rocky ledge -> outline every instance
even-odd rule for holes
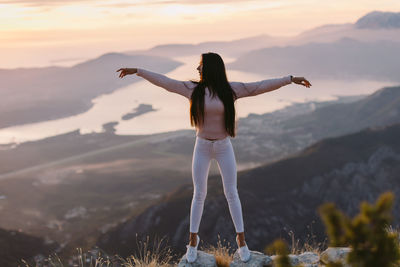
[[[312,252],[305,252],[298,255],[290,254],[289,256],[292,266],[297,266],[301,264],[302,267],[322,267],[331,262],[341,262],[344,267],[350,267],[345,263],[345,259],[351,248],[343,247],[330,247],[320,254]],[[241,261],[236,251],[233,257],[233,261],[230,263],[230,267],[274,267],[277,255],[268,256],[258,251],[251,251],[251,257],[249,261],[245,263]],[[198,252],[196,261],[192,263],[188,263],[185,254],[178,263],[178,267],[217,267],[216,258],[212,255],[199,250]]]

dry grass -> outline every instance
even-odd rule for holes
[[[300,239],[296,239],[294,233],[291,231],[288,233],[291,239],[290,252],[292,254],[300,254],[306,252],[313,252],[318,254],[322,253],[326,246],[326,240],[323,242],[316,242],[315,237],[313,238],[307,239],[303,244],[302,246],[300,243]]]
[[[137,242],[137,247],[140,249],[138,255],[132,255],[125,259],[117,255],[111,258],[107,256],[102,255],[100,251],[96,251],[99,253],[94,253],[90,251],[86,253],[82,252],[82,249],[78,248],[78,255],[71,258],[68,263],[63,263],[57,254],[50,255],[48,258],[36,263],[35,267],[46,267],[44,266],[61,267],[73,266],[80,267],[153,267],[169,267],[176,266],[178,263],[171,263],[173,258],[172,251],[168,246],[161,250],[161,245],[164,238],[158,241],[155,241],[151,250],[149,244],[149,238],[147,235],[146,241],[141,241]],[[20,260],[24,263],[25,267],[34,267],[24,260]]]
[[[146,241],[138,241],[137,245],[139,249],[139,254],[132,255],[125,259],[117,255],[113,258],[105,257],[99,252],[97,255],[82,252],[82,249],[78,249],[78,256],[74,256],[73,266],[80,267],[113,267],[117,266],[126,267],[170,267],[178,265],[174,262],[171,262],[173,257],[171,253],[172,253],[170,248],[161,249],[161,246],[163,239],[154,242],[152,250],[150,250],[148,235]],[[225,245],[221,242],[219,234],[218,239],[217,246],[209,245],[200,248],[201,250],[215,256],[218,267],[228,267],[233,259],[232,249],[229,242]],[[48,266],[57,267],[64,267],[71,266],[68,264],[64,264],[58,256],[55,254],[50,256],[41,263],[34,266],[37,267]],[[24,261],[26,267],[32,267],[28,263]]]
[[[97,255],[90,255],[87,253],[83,253],[81,248],[77,248],[78,255],[73,257],[73,262],[67,263],[64,266],[64,264],[56,253],[41,261],[37,262],[34,267],[48,267],[46,266],[58,267],[71,266],[72,263],[72,266],[81,267],[113,267],[113,261],[109,258],[103,258],[100,253]],[[25,266],[26,267],[32,267],[25,260],[21,259]]]
[[[389,226],[387,226],[386,229],[387,232],[392,234],[396,234],[398,238],[399,244],[400,242],[400,226],[394,227],[391,225]]]
[[[164,238],[159,241],[155,241],[153,245],[153,249],[151,251],[149,248],[149,236],[144,242],[140,241],[137,245],[139,249],[139,255],[132,255],[125,260],[121,259],[124,267],[171,267],[177,264],[171,264],[172,257],[172,251],[169,247],[167,248],[161,249],[161,245]]]
[[[78,256],[74,256],[73,266],[80,267],[113,267],[117,266],[124,267],[167,267],[176,266],[178,262],[172,262],[173,257],[171,248],[167,247],[161,249],[164,238],[158,241],[154,241],[152,248],[150,250],[149,237],[147,236],[146,241],[136,241],[139,253],[124,259],[117,255],[112,258],[102,255],[99,251],[96,255],[93,253],[83,253],[82,249],[78,249]],[[203,246],[199,245],[198,249],[215,256],[218,267],[228,267],[233,259],[233,254],[237,248],[236,244],[232,245],[224,239],[222,243],[220,236],[218,235],[217,246],[207,244]],[[300,240],[295,238],[293,231],[287,232],[291,239],[290,250],[290,254],[300,254],[304,252],[313,252],[320,254],[326,247],[325,241],[321,243],[316,241],[316,237],[312,231],[312,226],[309,226],[310,233],[304,243],[300,246]],[[72,266],[68,264],[63,264],[56,254],[54,254],[43,261],[43,263],[35,265],[35,267],[50,266],[57,267]],[[386,230],[399,233],[398,229],[389,228]],[[30,265],[25,262],[25,267],[31,267]]]
[[[202,248],[202,251],[214,255],[216,259],[217,266],[220,267],[229,267],[230,264],[233,259],[233,254],[229,253],[232,249],[229,242],[228,241],[226,246],[223,246],[219,236],[218,234],[218,239],[217,246],[210,245],[204,248]]]
[[[327,239],[326,239],[322,242],[318,242],[317,240],[317,236],[313,233],[313,229],[312,226],[315,222],[314,220],[310,225],[306,225],[309,230],[309,235],[308,233],[306,239],[302,245],[300,243],[300,239],[296,239],[293,231],[289,231],[288,234],[291,240],[290,251],[291,254],[300,254],[306,252],[313,252],[318,254],[319,256],[322,252],[322,251],[326,249],[327,245]]]

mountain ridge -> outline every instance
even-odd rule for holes
[[[16,266],[17,263],[22,265],[21,258],[31,264],[35,264],[34,258],[39,256],[45,257],[57,248],[58,248],[58,243],[47,243],[44,239],[21,232],[17,230],[8,230],[0,228],[0,266],[4,267],[9,266]]]
[[[22,174],[0,181],[1,195],[7,196],[8,202],[2,202],[2,211],[4,215],[3,227],[17,226],[31,233],[46,235],[50,238],[66,245],[62,252],[66,254],[73,252],[75,246],[86,245],[85,238],[90,235],[92,239],[100,233],[107,233],[111,226],[124,220],[128,216],[136,216],[160,196],[184,183],[190,183],[190,162],[193,149],[194,131],[182,131],[147,136],[119,136],[114,134],[113,123],[106,126],[107,132],[81,135],[78,131],[40,141],[24,143],[9,151],[0,151],[4,171],[18,158],[23,163],[31,163],[36,160],[43,162],[61,159],[61,164]],[[376,125],[393,123],[400,123],[400,116],[393,116],[391,112],[400,110],[400,87],[388,87],[377,91],[372,97],[352,97],[348,100],[305,103],[299,103],[279,111],[260,115],[252,114],[238,123],[238,135],[232,141],[239,164],[256,162],[258,165],[291,157],[292,153],[310,145],[320,138],[326,138],[331,135],[346,134],[364,125]],[[210,192],[215,190],[215,194],[209,194],[208,199],[213,199],[218,202],[211,204],[215,211],[204,227],[217,234],[214,226],[228,222],[229,214],[226,210],[221,210],[220,204],[225,203],[218,175],[210,175]],[[174,215],[184,219],[179,222],[179,230],[171,236],[176,244],[182,244],[180,240],[185,235],[187,203],[177,200],[175,210],[166,212],[166,216]],[[282,179],[274,178],[269,185],[257,186],[256,190],[239,192],[252,201],[257,196],[253,193],[264,188],[265,192],[264,197],[257,199],[254,205],[259,206],[265,201],[271,201],[286,210],[278,200],[264,198],[276,195],[273,191],[266,190]],[[180,194],[183,198],[189,196],[193,185],[187,184],[179,194],[170,194],[170,202]],[[66,214],[85,210],[84,217],[65,218]],[[292,203],[288,206],[298,207],[302,217],[306,211],[305,206],[300,203]],[[47,226],[47,220],[63,225],[63,231]],[[270,226],[283,235],[287,235],[286,232],[270,221]],[[268,216],[273,220],[289,219],[276,217],[275,207]],[[365,162],[359,162],[355,166],[368,172]],[[78,159],[66,162],[60,155],[66,157],[74,156]],[[355,168],[350,165],[342,170],[338,167],[338,173],[345,175],[347,168]],[[306,195],[304,200],[313,203],[313,197]],[[304,192],[308,193],[313,186],[305,186]],[[161,224],[163,216],[153,218]],[[22,165],[14,166],[14,170],[22,170]],[[24,225],[24,221],[33,221],[32,225]],[[319,187],[320,181],[316,177],[315,185]],[[91,156],[83,157],[79,156],[87,152]],[[20,192],[32,192],[28,197]],[[364,117],[369,119],[364,122],[359,120]],[[332,162],[338,162],[332,154]],[[337,124],[346,118],[346,123]],[[73,238],[66,238],[72,232]],[[29,210],[30,214],[19,211]],[[43,214],[40,218],[33,214]],[[308,221],[298,221],[305,225]],[[273,173],[265,177],[274,177]]]
[[[238,189],[242,204],[245,223],[246,241],[253,250],[260,250],[278,236],[287,236],[290,229],[304,242],[307,237],[307,226],[311,225],[320,242],[324,238],[323,226],[316,213],[316,208],[324,202],[333,201],[348,214],[353,215],[357,212],[358,205],[362,200],[373,201],[382,191],[391,190],[400,196],[400,181],[396,177],[400,170],[400,123],[389,125],[369,128],[344,136],[327,138],[297,153],[273,163],[269,163],[253,169],[238,172]],[[123,255],[128,252],[124,244],[133,244],[132,236],[136,233],[141,237],[147,235],[154,237],[168,236],[173,247],[180,253],[184,253],[184,246],[188,239],[189,213],[193,189],[192,184],[186,184],[167,194],[140,215],[116,227],[101,237],[97,244],[106,250],[112,251],[116,248]],[[232,224],[219,175],[209,176],[207,196],[199,233],[205,242],[216,243],[217,233],[234,243],[234,229]],[[397,213],[395,223],[400,223],[400,217]],[[396,208],[400,204],[397,199]],[[131,245],[128,250],[134,250]]]
[[[361,29],[365,29],[369,28],[376,29],[385,29],[400,28],[400,12],[390,12],[376,11],[372,11],[357,20],[355,24],[355,27]]]
[[[343,37],[336,41],[332,42],[317,42],[311,41],[302,45],[274,46],[251,51],[239,57],[233,62],[226,64],[228,68],[248,72],[254,72],[262,74],[275,75],[282,75],[282,73],[298,73],[300,69],[309,77],[313,77],[321,79],[333,79],[350,80],[359,79],[400,82],[400,80],[397,69],[400,69],[400,56],[397,52],[400,48],[400,42],[386,41],[382,40],[373,42],[364,42],[348,37]]]
[[[118,79],[116,70],[122,66],[135,62],[145,68],[151,66],[154,71],[164,73],[172,70],[181,65],[181,62],[163,57],[140,55],[130,55],[118,53],[108,53],[96,58],[68,67],[60,67],[56,66],[36,68],[14,69],[0,69],[0,80],[2,80],[2,90],[4,97],[0,99],[0,129],[12,126],[55,119],[63,118],[82,113],[90,109],[93,105],[92,99],[103,94],[110,93],[122,87],[138,81],[137,79]]]

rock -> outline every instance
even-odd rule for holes
[[[272,266],[272,258],[260,252],[256,251],[250,251],[251,255],[250,259],[246,262],[242,262],[239,255],[237,251],[236,251],[233,256],[233,260],[230,264],[230,267],[255,267]]]
[[[346,267],[350,267],[350,265],[346,264],[346,258],[348,254],[351,250],[351,248],[345,247],[328,247],[325,251],[321,253],[320,260],[325,264],[327,264],[331,262],[340,262],[345,265],[343,266]]]
[[[178,267],[217,267],[215,256],[211,254],[206,253],[202,251],[198,250],[197,253],[197,259],[193,262],[191,263],[187,262],[186,255],[183,256],[178,264]]]
[[[311,252],[305,252],[299,255],[298,256],[299,261],[304,265],[309,264],[318,264],[319,262],[319,255],[317,253]]]
[[[312,252],[305,252],[299,255],[291,254],[288,255],[292,266],[313,267],[325,266],[325,264],[336,262],[341,262],[344,267],[350,267],[350,265],[346,264],[345,260],[348,254],[352,249],[348,247],[328,247],[320,256],[316,253]],[[249,261],[245,263],[241,261],[237,250],[233,255],[233,259],[229,266],[230,267],[272,267],[276,266],[275,261],[278,255],[269,256],[257,251],[250,251],[251,257]],[[188,263],[186,259],[186,255],[183,256],[178,264],[178,267],[217,267],[215,256],[211,254],[198,250],[197,253],[197,257],[196,261],[192,263]]]
[[[292,266],[296,266],[300,264],[300,261],[298,255],[290,254],[288,256],[290,260],[290,262]],[[275,259],[279,256],[278,255],[274,255],[270,257],[275,263]],[[274,263],[272,266],[276,266]]]

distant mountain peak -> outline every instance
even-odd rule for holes
[[[357,20],[355,24],[356,28],[361,28],[359,29],[368,28],[372,28],[377,29],[381,28],[385,29],[400,28],[400,12],[390,12],[374,11],[369,13]]]

